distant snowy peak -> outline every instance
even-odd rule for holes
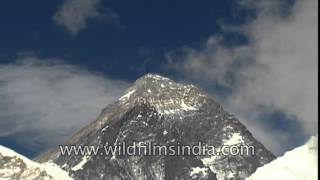
[[[73,179],[69,177],[67,172],[64,171],[54,163],[50,162],[45,163],[41,164],[33,161],[17,153],[12,150],[7,148],[0,145],[0,180],[25,179],[27,180],[32,179],[36,179],[59,180],[69,180]]]
[[[318,179],[318,165],[317,161],[318,157],[318,136],[312,136],[307,143],[290,151],[287,152],[282,156],[267,164],[262,167],[258,168],[256,172],[246,180],[267,180],[271,179],[278,180],[286,179],[295,180],[314,180]]]
[[[196,87],[192,85],[187,85],[176,83],[170,79],[159,75],[153,74],[147,74],[136,81],[133,86],[129,88],[126,92],[126,94],[119,98],[119,102],[123,104],[134,104],[133,101],[146,101],[156,108],[158,112],[163,114],[170,115],[179,114],[191,111],[196,111],[206,102],[209,97],[204,93]]]

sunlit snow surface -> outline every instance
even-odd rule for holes
[[[159,113],[170,115],[179,114],[191,111],[197,111],[202,104],[202,100],[205,95],[200,92],[195,86],[175,83],[168,78],[162,77],[158,75],[152,74],[148,74],[145,76],[137,80],[134,86],[127,91],[126,94],[119,98],[119,101],[124,104],[129,104],[130,99],[134,99],[138,96],[143,98],[139,100],[149,101],[147,102],[151,103],[156,108]]]
[[[134,89],[130,91],[126,93],[126,94],[119,98],[119,100],[125,100],[129,98],[130,98],[131,94],[132,94],[137,90]]]
[[[89,156],[84,156],[81,162],[80,162],[70,170],[76,171],[82,169],[84,164],[86,164],[89,158],[87,157]]]
[[[204,167],[204,168],[199,167],[195,167],[191,169],[190,176],[199,175],[203,177],[206,177],[207,175],[208,168]]]
[[[33,179],[68,180],[73,179],[69,177],[67,172],[64,171],[59,167],[55,164],[51,162],[47,162],[42,164],[35,162],[19,154],[8,148],[4,147],[0,145],[0,180],[25,179]]]
[[[224,143],[222,143],[226,146],[231,146],[241,144],[245,143],[244,142],[241,135],[239,134],[241,133],[235,133],[231,135],[230,139],[228,139],[224,140]]]
[[[305,145],[299,147],[287,152],[282,156],[271,162],[262,167],[258,168],[256,172],[246,180],[317,180],[318,178],[317,154],[318,150],[318,137],[313,135]]]

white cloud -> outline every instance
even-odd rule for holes
[[[128,84],[122,81],[110,79],[75,66],[65,64],[56,59],[40,59],[32,57],[25,57],[12,64],[0,65],[0,137],[12,137],[20,143],[34,149],[51,147],[54,144],[61,143],[73,133],[96,118],[104,107],[112,102],[123,93]]]
[[[235,73],[233,67],[240,63],[244,64],[249,63],[251,50],[249,47],[244,46],[233,48],[228,48],[222,45],[223,38],[219,36],[210,37],[202,49],[198,50],[188,47],[184,47],[177,55],[173,52],[168,53],[167,56],[169,63],[169,67],[174,69],[190,78],[195,79],[200,79],[204,81],[211,82],[226,87],[230,87],[234,86],[232,81],[232,77]]]
[[[53,18],[56,23],[66,28],[73,36],[77,35],[80,31],[86,28],[87,24],[90,19],[95,19],[99,17],[103,17],[108,20],[110,21],[114,21],[119,24],[117,15],[113,12],[112,11],[108,11],[107,13],[102,14],[99,10],[98,6],[101,4],[101,0],[65,0],[65,1],[59,9],[54,15]]]
[[[232,90],[231,95],[222,100],[228,109],[238,114],[253,133],[259,139],[277,154],[282,152],[281,143],[288,139],[289,134],[267,130],[262,123],[257,120],[267,113],[272,113],[276,111],[284,112],[291,119],[297,119],[303,128],[306,134],[310,135],[315,134],[318,130],[317,126],[318,122],[318,81],[317,77],[318,69],[318,14],[318,0],[297,0],[288,15],[281,11],[280,4],[275,1],[262,1],[256,5],[253,1],[248,0],[243,4],[247,7],[254,8],[258,11],[257,17],[249,23],[237,28],[233,28],[233,30],[239,30],[246,35],[249,40],[247,45],[231,47],[227,47],[223,45],[223,38],[217,37],[210,38],[204,48],[200,49],[190,49],[185,52],[181,61],[177,62],[174,56],[171,56],[170,65],[177,70],[188,77],[196,79],[206,79],[211,82]]]

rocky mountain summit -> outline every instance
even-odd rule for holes
[[[210,96],[195,86],[177,83],[167,78],[153,74],[147,74],[136,81],[119,100],[105,108],[96,120],[80,130],[69,139],[64,145],[77,147],[87,145],[98,147],[109,145],[116,147],[120,144],[149,143],[167,147],[172,146],[176,148],[181,145],[192,147],[200,143],[205,146],[215,147],[219,149],[226,146],[235,146],[239,147],[246,146],[254,147],[254,154],[236,154],[200,155],[196,154],[182,155],[169,155],[165,154],[151,155],[140,154],[136,155],[120,154],[121,149],[117,149],[115,153],[107,154],[100,147],[97,154],[75,154],[63,155],[60,148],[56,148],[39,157],[37,161],[44,162],[52,161],[68,172],[71,177],[78,180],[82,179],[131,180],[140,180],[207,179],[213,180],[232,179],[244,179],[255,172],[257,168],[273,160],[275,156],[256,140],[241,122],[233,115],[227,112]],[[152,149],[148,146],[147,150]]]

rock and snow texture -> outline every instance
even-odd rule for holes
[[[71,170],[76,171],[77,171],[83,168],[83,165],[88,161],[88,157],[86,156],[84,156],[81,162],[80,162],[75,166],[71,168]]]
[[[253,173],[259,167],[273,160],[275,156],[256,140],[246,128],[236,117],[224,111],[222,107],[207,94],[195,86],[180,84],[159,75],[147,74],[136,81],[117,102],[106,107],[96,120],[72,136],[65,144],[70,145],[89,145],[98,146],[106,144],[117,145],[124,143],[129,144],[134,142],[143,143],[150,143],[162,146],[178,145],[176,144],[191,146],[201,143],[219,148],[228,145],[238,146],[246,145],[255,147],[255,155],[224,155],[212,156],[208,155],[202,156],[195,155],[187,156],[143,156],[126,156],[114,154],[102,155],[73,155],[66,156],[61,154],[58,148],[38,158],[40,162],[52,161],[68,172],[74,179],[109,180],[170,180],[175,179],[184,180],[195,179],[207,180],[244,179]]]
[[[318,180],[318,161],[317,163],[318,155],[318,137],[313,135],[305,145],[299,147],[287,152],[282,156],[267,164],[262,167],[258,168],[256,172],[246,180],[282,180],[286,179],[291,180]]]
[[[134,100],[147,101],[156,108],[157,112],[164,114],[179,114],[183,113],[187,111],[196,111],[202,104],[205,100],[205,96],[199,89],[192,85],[187,85],[176,83],[168,78],[157,75],[152,74],[148,74],[137,80],[133,87],[128,89],[126,94],[119,98],[120,103],[126,104],[130,104],[130,100]]]
[[[0,145],[0,179],[3,180],[29,180],[69,180],[73,179],[69,177],[67,172],[63,171],[60,167],[55,164],[51,162],[47,162],[42,164],[35,162],[17,153],[12,150],[7,148]]]

